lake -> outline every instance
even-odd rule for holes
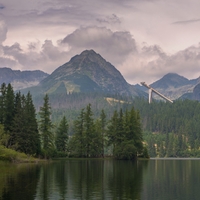
[[[108,159],[70,159],[66,160],[58,160],[46,163],[32,164],[13,164],[2,162],[0,162],[0,199],[5,200],[33,200],[62,200],[66,199],[75,200],[105,200],[121,200],[125,199],[146,200],[195,200],[200,199],[200,159],[150,159],[149,161],[141,160],[133,162],[134,161],[123,161]]]

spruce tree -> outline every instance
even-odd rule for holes
[[[94,124],[93,115],[91,107],[91,104],[87,104],[89,105],[86,107],[86,111],[84,117],[84,134],[86,149],[86,157],[88,157],[92,156],[92,153],[94,156],[95,151],[94,153],[95,141],[94,143],[95,139],[95,128]]]
[[[44,102],[42,107],[40,107],[40,111],[39,113],[40,117],[39,124],[39,128],[41,135],[42,144],[42,148],[45,158],[50,157],[52,157],[51,156],[54,146],[53,141],[54,143],[54,139],[52,131],[53,125],[51,119],[51,107],[49,102],[49,98],[47,94],[46,94],[44,98]]]
[[[100,128],[101,132],[101,147],[102,145],[101,152],[101,156],[104,157],[104,147],[105,139],[106,125],[106,115],[103,109],[102,109],[100,117],[101,128],[100,126],[101,130]]]
[[[66,152],[67,150],[68,134],[68,124],[65,116],[64,116],[61,121],[57,130],[55,143],[56,145],[57,150],[60,152]]]
[[[12,126],[10,132],[10,140],[9,147],[18,151],[23,152],[25,151],[23,150],[24,144],[24,140],[26,140],[26,138],[24,134],[24,129],[25,121],[24,112],[22,104],[22,101],[25,101],[25,99],[22,100],[22,97],[20,92],[19,92],[15,95],[14,106],[14,114]]]
[[[117,144],[117,140],[118,126],[119,119],[118,116],[118,112],[115,110],[113,114],[113,115],[109,121],[108,127],[107,129],[108,145],[108,146],[112,145],[113,147],[113,152],[115,152],[115,149]]]
[[[8,84],[5,96],[5,105],[4,122],[4,127],[6,132],[10,132],[12,128],[14,115],[14,99],[15,97],[13,89],[11,85],[12,84]]]
[[[4,124],[5,116],[5,97],[7,88],[5,83],[4,82],[1,86],[0,91],[0,124]]]
[[[35,155],[39,155],[41,152],[41,144],[37,121],[36,116],[36,112],[35,108],[33,104],[32,97],[29,91],[28,94],[27,93],[26,98],[24,108],[24,119],[25,117],[24,132],[25,130],[27,140],[26,144],[24,148],[24,152],[28,154]]]
[[[73,133],[72,137],[69,142],[70,150],[72,153],[79,157],[85,157],[85,146],[84,129],[84,116],[85,114],[84,109],[81,109],[81,111],[77,119],[77,120],[74,121],[73,129],[74,133]]]

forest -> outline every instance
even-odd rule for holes
[[[2,84],[1,88],[0,105],[0,143],[5,146],[14,150],[28,154],[43,157],[60,157],[64,156],[83,157],[96,157],[113,156],[119,159],[133,159],[138,156],[145,157],[185,157],[200,157],[200,103],[197,101],[177,99],[173,104],[167,102],[154,100],[150,105],[146,98],[137,98],[123,97],[119,95],[108,95],[105,99],[105,95],[94,93],[86,94],[82,93],[78,94],[59,94],[59,100],[54,96],[45,95],[39,105],[36,99],[32,98],[31,93],[21,94],[20,92],[14,93],[11,85]],[[57,107],[54,105],[56,101]]]
[[[43,99],[43,103],[37,114],[30,92],[25,95],[18,92],[14,93],[11,84],[1,84],[0,107],[0,144],[8,148],[30,155],[43,158],[62,157],[82,157],[87,158],[111,156],[118,159],[134,160],[138,157],[143,157],[148,158],[148,153],[143,141],[143,135],[139,112],[134,109],[134,106],[130,109],[114,111],[111,118],[108,121],[106,114],[102,108],[98,117],[94,117],[94,116],[90,102],[86,107],[81,109],[72,124],[72,134],[69,134],[69,126],[68,119],[64,114],[56,124],[52,120],[52,110],[48,95],[46,94]]]

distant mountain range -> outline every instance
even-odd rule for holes
[[[200,100],[198,97],[197,92],[198,94],[198,89],[197,85],[200,84],[200,78],[189,80],[186,78],[175,73],[169,73],[167,74],[157,81],[149,85],[153,88],[157,90],[161,93],[173,100],[181,98],[183,99],[188,98],[186,99]],[[156,98],[156,95],[153,96]]]
[[[66,94],[77,92],[88,92],[90,93],[95,92],[109,94],[116,94],[125,96],[140,97],[148,97],[148,92],[146,88],[140,85],[130,85],[116,68],[112,64],[108,62],[93,50],[85,50],[79,55],[72,57],[70,61],[57,68],[52,74],[48,75],[48,74],[38,70],[34,71],[26,71],[12,70],[8,68],[0,68],[0,84],[4,83],[11,83],[15,90],[23,90],[24,93],[30,91],[34,96],[43,95],[47,93],[51,95]],[[173,100],[180,98],[184,98],[200,100],[200,78],[189,80],[184,77],[174,73],[169,73],[150,85],[152,87]],[[156,94],[153,98],[157,98]]]
[[[11,83],[14,89],[14,90],[18,90],[29,87],[33,86],[38,85],[40,81],[47,77],[50,74],[48,74],[44,72],[39,70],[29,71],[12,70],[12,69],[4,67],[5,68],[0,68],[0,84],[4,83],[9,84],[7,83]]]

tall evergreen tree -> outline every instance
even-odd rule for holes
[[[4,118],[5,116],[4,121],[4,127],[6,132],[10,132],[12,128],[12,126],[14,115],[14,99],[15,97],[13,89],[11,85],[12,84],[8,84],[5,96],[5,109]]]
[[[68,134],[68,124],[65,116],[64,116],[61,121],[57,130],[56,140],[55,141],[56,147],[59,152],[66,152],[67,150]]]
[[[51,107],[49,102],[49,98],[47,94],[46,94],[44,98],[44,102],[42,107],[40,107],[39,115],[40,115],[39,125],[39,129],[41,134],[42,144],[42,149],[45,157],[50,157],[54,147],[53,141],[54,143],[54,139],[52,131],[53,125],[51,119]]]
[[[22,148],[23,148],[24,144],[24,140],[26,140],[26,138],[24,134],[24,130],[25,120],[23,106],[22,101],[25,101],[25,99],[22,100],[22,97],[20,92],[19,92],[15,95],[14,106],[14,116],[12,126],[10,132],[10,140],[9,147],[14,149],[18,151],[24,152]]]
[[[7,88],[5,83],[4,82],[1,86],[0,91],[0,124],[4,124],[5,116],[5,97]]]
[[[106,115],[103,109],[102,109],[100,117],[101,128],[100,126],[101,130],[100,128],[101,132],[101,145],[102,147],[101,152],[101,156],[104,157],[104,149],[105,139],[106,125]]]
[[[38,155],[41,153],[41,143],[38,127],[36,116],[36,112],[32,99],[30,92],[27,93],[24,108],[24,113],[25,123],[24,127],[26,135],[27,141],[25,146],[24,144],[24,151],[25,153],[33,155],[33,154]]]
[[[72,137],[69,142],[70,150],[72,153],[79,157],[85,157],[85,146],[84,129],[84,116],[85,114],[84,109],[81,109],[80,115],[78,116],[77,120],[74,121],[74,126],[73,130],[74,132],[72,136]]]
[[[84,117],[84,133],[86,149],[86,157],[90,157],[92,153],[93,154],[94,154],[93,149],[95,145],[94,143],[95,133],[95,128],[94,124],[93,115],[91,107],[91,104],[90,104],[86,107],[86,111]]]

